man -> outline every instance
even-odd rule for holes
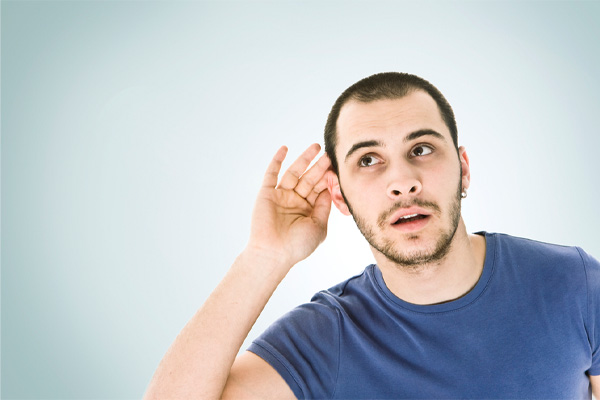
[[[318,145],[310,146],[277,181],[286,148],[280,148],[269,165],[254,210],[249,243],[215,291],[179,335],[160,364],[145,396],[151,398],[570,398],[590,397],[590,388],[600,388],[600,307],[600,264],[578,248],[562,247],[491,233],[468,234],[460,213],[462,199],[466,197],[470,182],[469,158],[463,146],[459,148],[453,111],[440,92],[427,81],[409,74],[385,73],[365,78],[347,89],[334,104],[327,123],[325,137],[327,155],[308,168],[320,149]],[[271,295],[293,265],[310,255],[325,237],[331,202],[344,214],[352,215],[371,248],[377,263],[367,267],[362,274],[319,294],[275,323],[236,360],[236,353]]]

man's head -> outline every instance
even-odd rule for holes
[[[330,172],[328,184],[334,204],[346,215],[352,215],[379,260],[379,254],[397,264],[408,266],[427,265],[443,259],[450,249],[460,221],[460,195],[470,184],[469,161],[465,149],[457,147],[456,126],[451,108],[435,88],[419,78],[400,74],[382,74],[371,77],[352,86],[337,101],[327,124],[334,137],[334,145],[329,144],[330,157],[337,173]],[[359,86],[361,95],[357,97],[357,91],[352,89]],[[407,82],[418,82],[420,86]]]
[[[429,94],[436,103],[442,118],[449,129],[454,145],[458,150],[457,127],[453,111],[449,103],[438,89],[427,81],[417,76],[405,73],[393,72],[385,72],[372,75],[357,82],[345,90],[338,98],[332,107],[327,120],[324,134],[325,150],[331,161],[334,172],[338,174],[338,162],[335,152],[337,141],[337,122],[342,107],[351,100],[367,103],[378,100],[387,99],[396,99],[401,98],[416,90],[421,90]]]

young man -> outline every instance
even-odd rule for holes
[[[490,233],[468,234],[459,210],[470,184],[469,160],[465,149],[458,144],[453,111],[440,92],[427,81],[409,74],[383,73],[363,79],[346,90],[332,108],[325,131],[326,154],[307,170],[320,146],[310,146],[277,181],[286,148],[280,148],[269,165],[255,206],[249,243],[215,291],[179,335],[159,365],[145,398],[556,398],[589,398],[591,389],[600,387],[600,282],[600,264],[580,249],[552,245]],[[377,264],[368,266],[362,274],[319,294],[275,323],[237,359],[235,355],[272,293],[293,265],[310,255],[324,238],[332,200],[341,213],[352,216],[371,247]]]

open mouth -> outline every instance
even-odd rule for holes
[[[399,225],[427,218],[428,216],[429,215],[417,214],[410,214],[412,215],[407,215],[400,218],[391,225]]]

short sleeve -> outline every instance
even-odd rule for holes
[[[586,274],[587,286],[587,297],[588,301],[587,306],[587,321],[586,328],[592,352],[592,365],[588,371],[589,375],[600,375],[600,285],[600,262],[582,250],[577,248],[582,258]]]
[[[247,349],[265,360],[281,375],[291,388],[297,398],[330,398],[334,390],[338,372],[339,356],[339,328],[340,324],[338,311],[333,307],[318,303],[308,303],[296,308],[275,322],[260,336]]]

